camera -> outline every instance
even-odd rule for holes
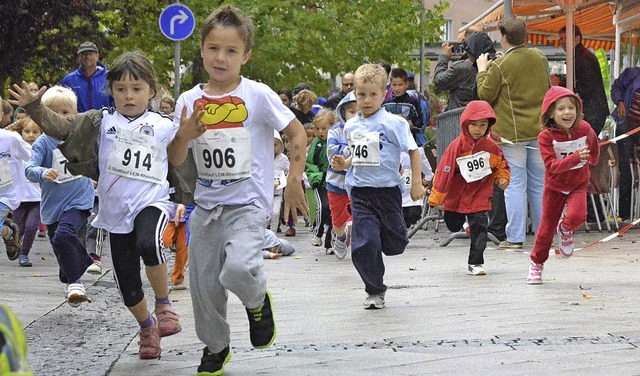
[[[499,57],[497,53],[493,52],[488,54],[488,60],[492,61],[493,60],[494,60]]]
[[[461,55],[465,53],[464,49],[464,45],[463,42],[450,42],[450,43],[452,46],[452,54]]]

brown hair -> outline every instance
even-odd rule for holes
[[[541,122],[540,127],[543,130],[547,128],[558,128],[553,119],[553,114],[556,108],[557,100],[564,98],[570,98],[571,102],[575,105],[576,109],[576,118],[574,122],[573,126],[580,123],[584,119],[584,114],[581,106],[577,98],[571,95],[561,97],[557,98],[549,107],[546,112],[542,113],[540,118]]]
[[[9,131],[14,131],[20,134],[21,134],[24,129],[25,128],[30,125],[34,125],[39,128],[41,133],[45,133],[42,129],[31,117],[28,116],[26,117],[16,121],[13,123],[7,126],[5,129]]]
[[[402,79],[403,81],[408,82],[408,80],[409,78],[407,73],[406,70],[405,70],[401,68],[393,68],[391,71],[390,75],[391,79],[398,78]]]
[[[299,92],[294,98],[297,107],[305,114],[311,111],[313,105],[317,99],[317,95],[313,92],[309,90],[304,89]]]
[[[135,80],[142,80],[147,83],[154,94],[157,93],[156,76],[152,65],[148,58],[140,52],[134,51],[136,52],[125,52],[116,58],[106,76],[108,83],[108,90],[111,94],[113,82],[121,80],[126,76],[129,76]]]
[[[498,28],[501,34],[505,36],[509,44],[513,46],[518,46],[523,44],[526,42],[527,28],[525,21],[519,17],[513,17],[505,19],[498,22]]]
[[[244,41],[245,47],[245,53],[252,49],[255,31],[253,23],[250,17],[246,16],[241,10],[231,5],[226,5],[217,9],[205,19],[201,32],[201,47],[209,33],[217,26],[224,27],[231,27],[236,29]]]

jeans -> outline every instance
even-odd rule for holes
[[[541,217],[542,207],[542,195],[544,184],[544,176],[545,170],[538,146],[538,140],[520,143],[500,145],[509,164],[511,175],[510,184],[504,192],[508,223],[506,227],[507,242],[524,242],[525,238],[528,212],[527,203],[530,205],[534,232],[537,232]]]

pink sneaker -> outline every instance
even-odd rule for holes
[[[544,265],[543,264],[539,264],[532,262],[529,268],[529,273],[527,279],[527,284],[531,285],[535,285],[542,284],[542,273]]]
[[[161,354],[160,341],[158,322],[154,320],[154,325],[147,328],[141,329],[139,335],[140,335],[139,348],[139,355],[140,359],[154,359],[159,358]]]
[[[562,230],[562,221],[560,221],[557,226],[557,230],[559,250],[559,255],[563,258],[568,258],[572,256],[574,248],[573,232],[567,231]]]
[[[173,308],[170,304],[160,304],[155,306],[155,313],[158,322],[159,330],[160,337],[164,337],[172,335],[179,333],[182,329],[179,320],[179,315]]]

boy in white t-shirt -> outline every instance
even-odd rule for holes
[[[383,261],[382,254],[389,256],[403,253],[408,241],[402,210],[402,191],[403,180],[400,174],[400,155],[402,151],[409,153],[412,176],[420,176],[420,158],[417,145],[410,131],[409,125],[405,119],[389,113],[381,107],[386,95],[387,74],[383,67],[377,64],[364,64],[355,73],[355,93],[359,111],[356,117],[349,119],[345,125],[344,132],[353,153],[346,159],[341,155],[334,155],[330,164],[334,170],[347,170],[346,186],[352,202],[351,206],[353,219],[352,242],[352,261],[365,285],[365,290],[368,295],[364,302],[365,309],[377,309],[384,308],[385,293],[387,288],[383,281],[385,267]],[[424,196],[425,190],[420,179],[414,179],[411,185],[411,199],[415,201]]]
[[[266,223],[271,216],[273,195],[274,130],[283,132],[291,141],[289,155],[291,163],[285,193],[285,218],[299,210],[307,215],[301,181],[305,160],[305,135],[303,127],[274,91],[265,85],[240,76],[240,69],[251,56],[254,31],[252,21],[234,6],[223,6],[214,11],[204,22],[201,35],[201,54],[205,70],[209,73],[209,81],[182,94],[177,101],[175,123],[180,128],[168,147],[170,164],[179,165],[185,160],[191,146],[199,175],[194,196],[197,205],[190,217],[189,269],[196,333],[206,345],[197,374],[222,374],[230,356],[230,329],[226,318],[228,290],[236,295],[246,308],[250,324],[250,339],[255,348],[269,347],[275,338],[276,330],[272,312],[271,296],[267,289],[262,256]]]

